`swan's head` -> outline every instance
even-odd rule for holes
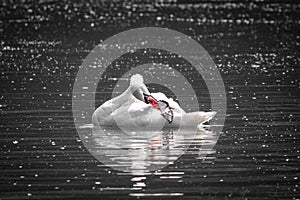
[[[146,103],[149,103],[147,98],[150,94],[151,95],[156,99],[159,100],[163,100],[167,102],[170,106],[171,107],[177,109],[175,108],[181,109],[177,102],[176,102],[171,98],[166,97],[166,95],[162,93],[150,93],[146,86],[145,87],[143,76],[142,76],[139,74],[134,74],[136,75],[132,75],[130,81],[130,89],[133,96],[142,101]]]
[[[151,94],[154,98],[158,100],[162,100],[167,102],[171,108],[177,109],[181,109],[178,103],[173,100],[173,98],[169,98],[163,93],[159,92],[157,93],[151,93]]]
[[[138,99],[145,102],[145,98],[144,94],[145,94],[149,95],[150,93],[144,83],[143,77],[139,74],[134,74],[136,75],[131,76],[130,83],[130,89],[132,94]]]

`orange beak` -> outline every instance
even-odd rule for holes
[[[150,104],[155,108],[159,109],[159,107],[158,103],[153,97],[149,96],[148,97],[147,99]]]

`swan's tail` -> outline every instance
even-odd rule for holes
[[[213,112],[197,112],[199,113],[198,124],[202,124],[210,120],[215,116],[217,112],[211,111]]]
[[[205,112],[201,111],[199,112],[195,112],[187,113],[183,114],[182,121],[181,120],[181,125],[186,126],[195,126],[200,125],[212,119],[216,114],[216,112]]]

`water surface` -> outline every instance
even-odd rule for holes
[[[1,54],[0,135],[1,161],[0,190],[2,199],[21,199],[28,198],[37,199],[74,198],[115,199],[146,198],[215,199],[299,199],[299,117],[300,113],[299,94],[299,4],[295,2],[250,1],[245,3],[210,1],[204,3],[177,1],[177,3],[157,2],[142,5],[132,2],[91,1],[85,4],[66,1],[40,1],[36,3],[25,3],[15,4],[5,0],[0,8]],[[176,160],[171,158],[171,164],[158,171],[139,173],[132,173],[117,171],[104,165],[91,155],[79,137],[74,125],[71,106],[73,85],[76,73],[83,60],[92,49],[100,42],[116,33],[141,26],[167,27],[189,35],[200,43],[209,53],[220,70],[227,91],[227,116],[223,131],[215,147],[204,157],[200,155],[198,141],[203,143],[208,140],[201,137],[189,146],[190,152],[185,153]],[[155,60],[163,63],[170,59],[155,51],[149,50],[144,57],[128,55],[116,61],[98,87],[96,101],[98,106],[111,97],[111,93],[120,76],[132,66]],[[210,110],[209,94],[203,80],[194,73],[187,71],[184,75],[195,81],[194,85],[201,110]],[[162,149],[162,143],[149,148],[149,141],[130,141],[130,144],[143,146],[132,151],[134,155],[139,151],[154,152],[164,156],[165,161],[170,159]],[[152,90],[162,90],[172,96],[169,90],[152,85]],[[177,57],[176,62],[183,66],[189,66],[186,62]],[[146,158],[140,158],[136,166],[140,166]],[[111,152],[114,147],[104,147]],[[173,134],[167,133],[165,139]]]

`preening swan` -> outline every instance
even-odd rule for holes
[[[92,121],[94,126],[114,126],[116,125],[121,128],[129,129],[148,130],[166,127],[195,126],[210,120],[215,116],[216,112],[201,112],[203,111],[186,113],[179,105],[179,104],[172,99],[167,97],[162,93],[150,93],[143,81],[143,77],[139,74],[136,74],[131,77],[129,87],[120,95],[107,101],[95,110],[92,116]]]

